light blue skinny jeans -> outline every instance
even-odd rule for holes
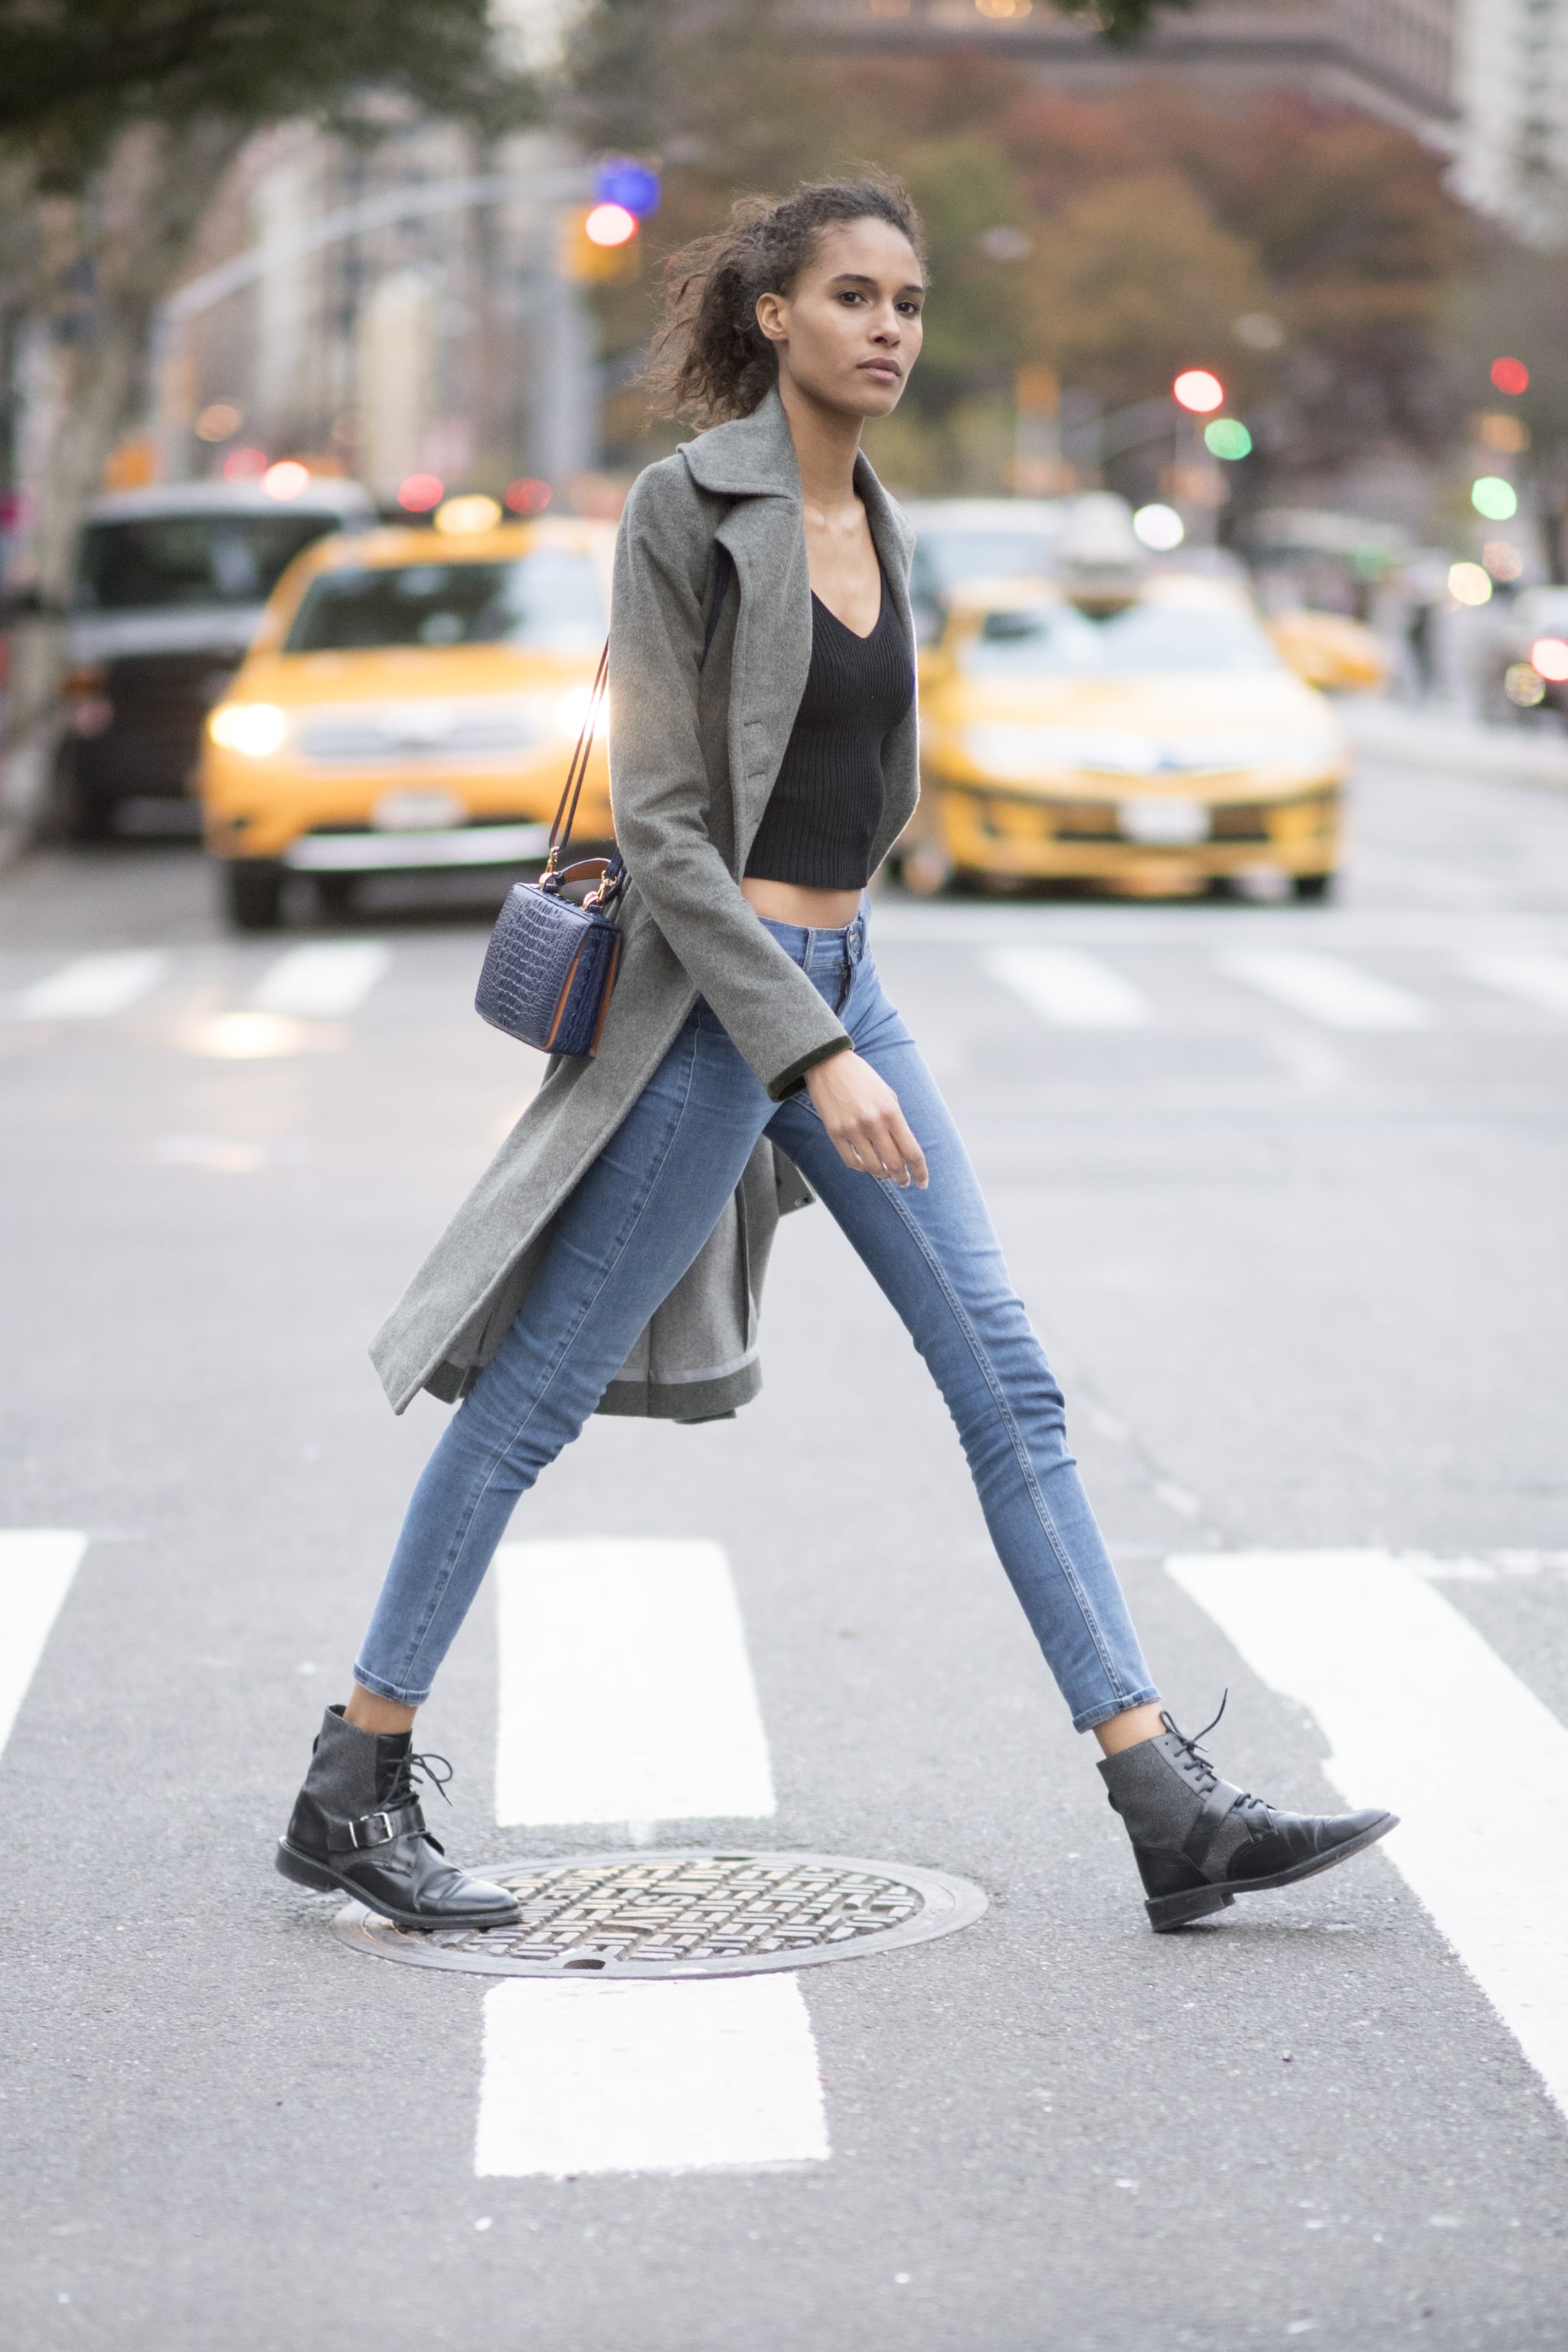
[[[867,951],[865,912],[846,930],[816,931],[770,922],[767,927],[838,1013],[858,1051],[891,1086],[929,1163],[930,1190],[904,1189],[845,1166],[805,1092],[773,1104],[710,1007],[700,1002],[631,1111],[561,1212],[543,1266],[500,1347],[453,1417],[417,1483],[354,1673],[365,1690],[411,1706],[423,1703],[521,1496],[580,1431],[649,1319],[707,1241],[759,1138],[766,1133],[807,1178],[900,1315],[941,1389],[957,1427],[994,1546],[1079,1730],[1156,1696],[1111,1564],[1067,1444],[1062,1395],[1009,1277],[975,1177],[946,1108]]]

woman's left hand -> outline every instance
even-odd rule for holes
[[[928,1189],[929,1175],[924,1155],[903,1117],[896,1093],[864,1059],[852,1051],[841,1051],[813,1066],[805,1075],[806,1090],[842,1160],[850,1168],[890,1180],[901,1188]]]

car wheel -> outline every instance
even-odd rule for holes
[[[235,928],[247,932],[277,929],[281,920],[283,875],[279,866],[266,861],[234,861],[226,866],[224,879],[225,901],[229,920]]]
[[[1292,880],[1293,895],[1298,900],[1320,901],[1331,897],[1336,877],[1331,872],[1301,874],[1295,876]]]
[[[103,842],[114,836],[116,829],[113,804],[91,798],[81,787],[68,751],[55,767],[43,827],[45,839],[80,845]]]

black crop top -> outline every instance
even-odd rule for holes
[[[883,746],[888,734],[906,716],[914,696],[912,656],[884,577],[878,622],[864,639],[843,625],[814,594],[812,653],[807,680],[775,784],[747,860],[746,876],[824,889],[862,888],[869,878],[869,856],[884,806]]]

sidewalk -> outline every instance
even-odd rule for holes
[[[1361,754],[1399,765],[1491,778],[1568,792],[1568,735],[1521,727],[1489,726],[1455,707],[1416,707],[1380,698],[1346,698],[1338,706],[1354,746]]]

